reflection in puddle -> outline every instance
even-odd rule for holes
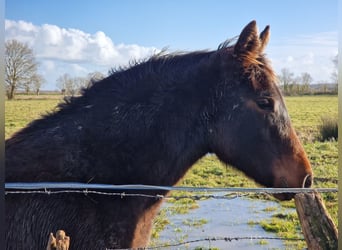
[[[209,199],[198,202],[199,208],[191,210],[186,214],[172,214],[168,211],[167,216],[171,223],[160,233],[157,245],[162,245],[166,243],[175,244],[182,242],[196,241],[201,239],[216,238],[221,239],[225,238],[256,237],[277,237],[276,234],[264,231],[259,224],[254,223],[266,219],[271,218],[272,214],[284,209],[278,203],[270,201],[264,201],[240,197],[236,199],[226,200]],[[252,239],[235,240],[229,241],[222,240],[210,241],[206,240],[162,249],[237,249],[241,250],[248,249],[285,249],[284,243],[280,240],[270,240]],[[166,202],[162,208],[168,208],[174,205]],[[295,209],[287,209],[286,212],[293,212]]]

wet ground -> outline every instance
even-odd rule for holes
[[[165,243],[181,245],[160,249],[235,249],[244,250],[251,249],[255,250],[262,249],[286,249],[282,240],[260,239],[261,238],[278,237],[273,233],[267,232],[258,224],[253,223],[269,218],[275,213],[283,210],[279,204],[275,202],[250,199],[243,197],[229,200],[224,200],[210,199],[202,201],[198,201],[199,208],[191,210],[186,214],[176,214],[167,216],[171,222],[160,235],[159,241],[157,245],[162,245]],[[241,238],[248,238],[255,237],[259,239],[238,239]],[[165,202],[164,207],[171,206]],[[190,242],[183,245],[182,242]],[[209,238],[213,240],[204,240]],[[290,209],[287,211],[294,211]],[[224,240],[226,238],[231,240]]]

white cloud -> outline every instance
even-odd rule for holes
[[[5,20],[5,39],[16,39],[27,44],[33,49],[40,64],[39,71],[46,79],[48,83],[44,88],[51,89],[55,89],[56,80],[61,74],[68,73],[73,76],[81,76],[90,72],[99,71],[105,74],[112,68],[116,68],[121,65],[127,65],[130,61],[145,58],[159,51],[159,50],[153,47],[145,47],[134,44],[116,44],[102,31],[90,34],[80,30],[68,28],[64,28],[49,24],[35,25],[29,22],[21,21]],[[272,62],[274,68],[277,73],[283,68],[288,68],[297,75],[306,72],[312,76],[315,82],[323,81],[330,81],[331,73],[333,70],[332,58],[337,54],[338,48],[337,32],[326,32],[316,34],[302,35],[294,37],[281,39],[271,38],[270,44],[267,48],[267,53]]]
[[[323,81],[327,82],[331,81],[331,73],[333,72],[334,66],[332,62],[333,57],[338,53],[338,39],[337,32],[323,32],[321,33],[306,35],[302,35],[295,37],[284,39],[280,41],[271,41],[269,47],[267,48],[267,52],[272,62],[275,71],[279,73],[282,68],[287,68],[297,76],[304,72],[309,73],[313,78],[315,83]]]
[[[148,57],[160,50],[153,47],[145,47],[133,44],[129,45],[123,44],[116,45],[104,32],[99,31],[94,34],[90,34],[77,29],[63,28],[49,24],[45,24],[38,26],[28,22],[22,21],[5,20],[5,36],[6,40],[15,39],[28,44],[33,49],[40,64],[40,72],[47,80],[48,84],[45,88],[55,89],[55,82],[59,75],[66,73],[75,76],[82,74],[84,75],[90,72],[99,71],[106,73],[110,68],[128,64],[130,61]]]

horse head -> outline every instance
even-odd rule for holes
[[[270,34],[270,29],[268,25],[259,35],[255,21],[251,21],[242,31],[235,45],[229,47],[223,46],[217,52],[221,60],[221,68],[222,76],[212,95],[212,104],[210,109],[213,117],[208,128],[212,151],[224,162],[232,165],[241,170],[259,183],[268,187],[281,188],[288,188],[311,187],[313,173],[309,161],[292,125],[281,92],[276,83],[277,79],[264,53],[265,48],[269,40]],[[286,193],[274,195],[280,199],[291,199],[293,194]]]

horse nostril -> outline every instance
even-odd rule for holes
[[[304,179],[303,184],[303,188],[310,188],[312,184],[312,177],[309,173]]]

